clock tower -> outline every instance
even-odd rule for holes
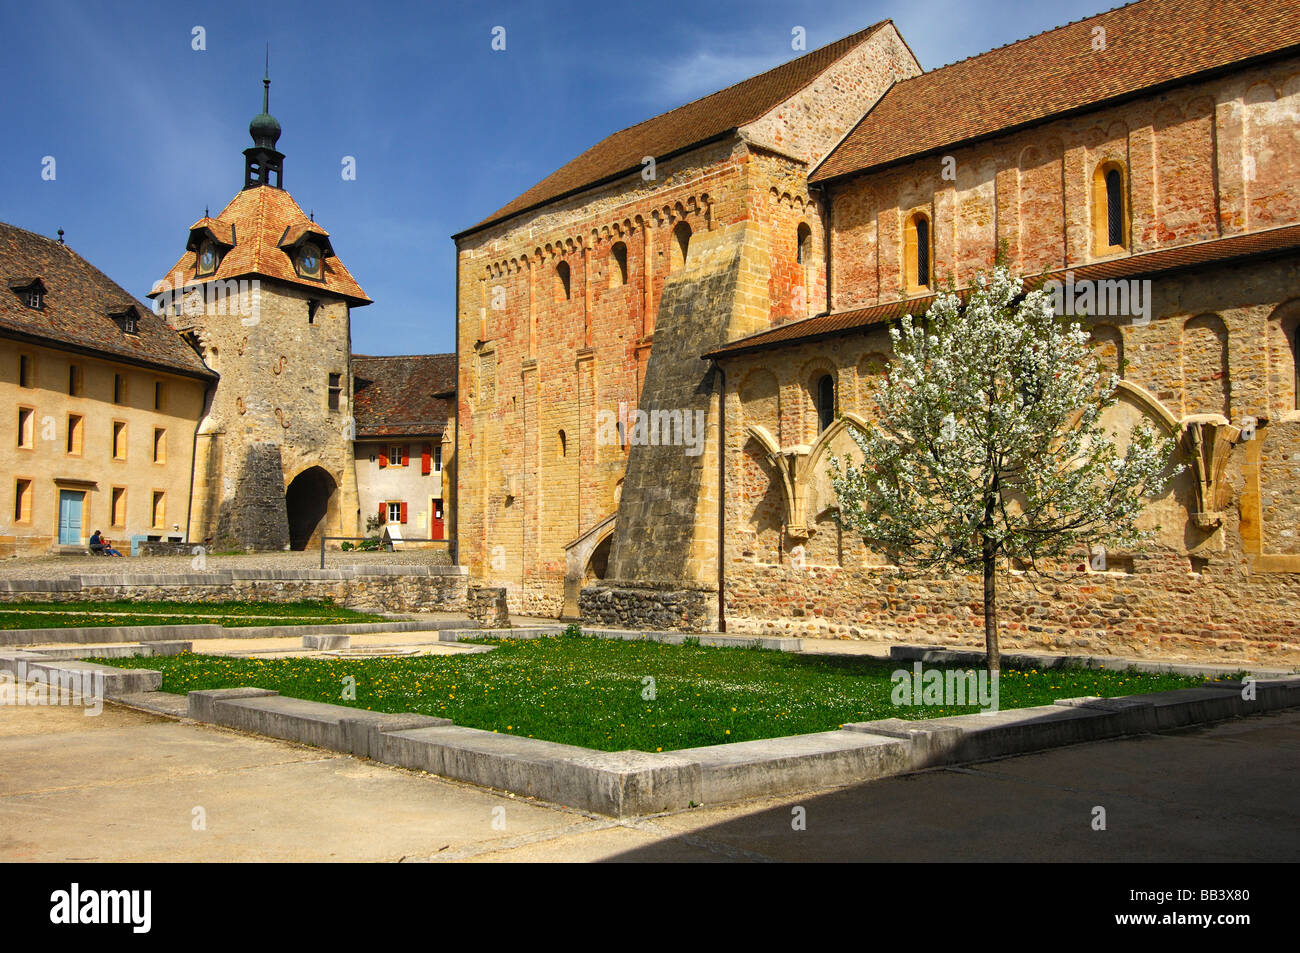
[[[269,113],[269,77],[264,79],[263,110],[249,124],[253,145],[244,150],[244,182],[241,190],[216,217],[206,214],[189,228],[184,254],[151,293],[157,311],[189,339],[219,378],[209,397],[196,437],[191,513],[192,541],[246,549],[304,549],[324,535],[357,535],[360,518],[354,470],[350,320],[351,309],[372,303],[335,253],[330,233],[303,212],[283,186],[283,154],[277,147],[282,127]]]

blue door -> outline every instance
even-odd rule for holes
[[[82,541],[82,511],[84,494],[79,491],[60,490],[59,503],[59,545],[80,545]]]

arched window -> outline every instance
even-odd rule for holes
[[[816,405],[818,420],[818,434],[826,429],[833,423],[835,416],[835,392],[834,381],[830,374],[823,374],[816,382],[815,389]]]
[[[931,233],[929,216],[922,212],[917,212],[908,219],[904,237],[906,281],[909,291],[929,289],[931,283]]]
[[[628,279],[628,271],[627,248],[624,242],[617,242],[612,247],[610,256],[609,279],[609,287],[619,287],[625,285]]]
[[[1114,246],[1124,244],[1123,221],[1122,177],[1118,170],[1113,169],[1106,173],[1105,180],[1107,208],[1107,222],[1109,245]]]
[[[689,225],[683,221],[674,227],[672,234],[673,240],[672,246],[673,270],[681,267],[686,263],[692,231]]]
[[[797,230],[797,263],[802,264],[806,264],[810,261],[811,255],[811,231],[809,226],[805,223],[800,223]]]
[[[567,262],[562,261],[556,265],[556,295],[557,299],[570,300],[570,268]]]
[[[1094,253],[1098,255],[1109,255],[1125,250],[1129,243],[1128,233],[1129,227],[1125,172],[1122,165],[1116,162],[1105,162],[1097,166],[1094,174],[1093,191],[1093,219]]]
[[[563,458],[567,456],[567,438],[564,430],[560,430],[558,433],[558,440],[557,449],[558,457]]]

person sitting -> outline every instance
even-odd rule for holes
[[[89,541],[89,549],[92,554],[110,556],[122,556],[121,553],[112,547],[112,542],[103,536],[100,530],[96,530],[92,535]]]

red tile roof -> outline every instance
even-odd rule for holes
[[[327,237],[329,233],[311,221],[287,192],[267,185],[240,191],[217,217],[201,219],[192,228],[208,227],[217,235],[233,234],[235,246],[225,253],[214,275],[197,278],[197,250],[188,250],[149,293],[152,297],[179,284],[200,284],[215,280],[228,280],[249,276],[265,277],[347,298],[354,307],[372,303],[340,260],[332,255],[324,257],[324,281],[318,281],[298,276],[287,248],[307,230]]]
[[[1300,47],[1300,5],[1293,0],[1142,0],[902,81],[894,85],[809,177],[815,182],[871,169],[1138,93],[1153,87],[1186,81],[1215,69]],[[1105,50],[1093,49],[1094,28],[1105,29]]]
[[[1215,265],[1246,258],[1290,253],[1300,250],[1300,224],[1153,251],[1046,273],[1025,280],[1027,286],[1053,280],[1064,281],[1071,274],[1075,283],[1151,276],[1183,269]],[[840,312],[827,313],[785,324],[723,344],[702,355],[705,359],[718,358],[862,330],[896,320],[907,314],[923,315],[935,301],[935,294]],[[964,297],[969,296],[969,288],[958,292]]]
[[[610,135],[480,222],[452,237],[458,238],[560,197],[640,169],[643,157],[650,155],[659,160],[728,133],[759,118],[813,82],[827,68],[892,20],[886,20],[761,74]]]
[[[193,349],[149,305],[139,301],[68,246],[16,226],[0,223],[0,337],[27,340],[98,356],[105,359],[156,368],[196,378],[216,378]],[[30,308],[17,290],[39,278],[45,289],[42,310]],[[138,333],[127,334],[110,316],[132,306],[137,310]]]
[[[441,436],[451,416],[455,414],[456,354],[371,356],[353,354],[352,371],[354,383],[353,410],[357,439],[393,436]]]

